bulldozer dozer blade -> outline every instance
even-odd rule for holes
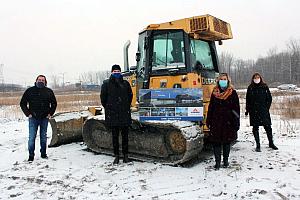
[[[49,120],[52,130],[52,136],[51,141],[49,145],[49,147],[56,147],[63,144],[67,144],[73,142],[78,142],[83,141],[82,138],[82,129],[84,121],[90,116],[93,114],[88,111],[74,111],[76,112],[72,112],[60,113],[56,114]]]

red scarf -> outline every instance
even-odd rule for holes
[[[227,87],[225,91],[221,92],[218,86],[215,86],[213,90],[213,94],[216,98],[226,100],[232,93],[233,89],[230,85],[228,88]]]

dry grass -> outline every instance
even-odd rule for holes
[[[281,118],[290,119],[299,119],[300,117],[300,93],[296,91],[289,91],[273,90],[272,92],[271,90],[273,100],[272,105],[270,110],[271,114],[278,115],[282,116],[281,117]],[[240,99],[241,109],[242,112],[245,112],[245,103],[246,93],[247,92],[243,91],[238,93]]]
[[[86,108],[88,106],[93,106],[100,105],[100,93],[98,92],[77,92],[79,93],[60,94],[56,95],[57,100],[58,104],[56,113],[57,112],[64,112],[69,111],[82,110]]]
[[[84,110],[87,106],[91,106],[100,105],[100,92],[82,91],[73,91],[71,92],[55,92],[58,104],[56,112],[63,112],[80,110]],[[279,115],[284,119],[300,119],[300,92],[284,91],[274,90],[276,91],[272,91],[273,101],[271,109],[271,114]],[[25,118],[19,106],[20,99],[23,93],[17,92],[15,93],[1,93],[0,100],[0,118],[19,119]],[[245,109],[245,92],[237,92],[239,93],[241,108],[241,112],[244,113]]]
[[[284,118],[289,119],[299,119],[300,117],[300,95],[296,95],[298,96],[293,96],[289,98],[286,98],[286,96],[282,96],[282,98],[280,98],[274,99],[278,102],[277,103],[273,103],[271,108],[271,112],[274,114],[280,115]]]
[[[9,93],[1,93],[0,100],[0,106],[17,105],[19,104],[22,94],[23,93],[15,92],[11,92]]]

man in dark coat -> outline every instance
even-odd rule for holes
[[[240,126],[240,111],[239,100],[238,96],[236,92],[231,85],[229,77],[226,73],[222,73],[218,78],[216,87],[214,89],[210,99],[210,103],[208,108],[208,112],[207,116],[206,123],[210,130],[210,134],[208,139],[213,145],[214,152],[216,164],[214,168],[218,169],[220,168],[221,156],[221,148],[223,145],[223,161],[224,167],[229,167],[228,159],[230,151],[230,143],[237,139],[237,132]]]
[[[114,153],[115,157],[114,164],[119,164],[119,132],[121,129],[122,140],[122,144],[123,162],[125,163],[129,162],[128,155],[128,128],[131,123],[131,114],[130,107],[133,95],[132,92],[131,87],[128,81],[124,80],[121,73],[121,69],[119,65],[113,65],[111,71],[112,73],[109,79],[104,81],[101,88],[101,94],[100,96],[102,105],[105,109],[105,121],[107,126],[111,128],[112,132],[112,137]]]
[[[57,102],[55,96],[53,92],[50,88],[46,87],[47,83],[46,77],[43,75],[39,75],[36,79],[35,85],[27,89],[23,95],[20,102],[20,106],[25,115],[29,118],[29,138],[28,143],[29,157],[28,161],[32,162],[34,160],[35,142],[38,126],[40,129],[40,152],[42,158],[47,159],[46,149],[47,145],[47,132],[48,122],[49,118],[53,115],[55,111],[57,106]]]
[[[262,76],[258,73],[254,73],[252,77],[251,83],[248,87],[246,95],[246,110],[245,115],[250,114],[250,125],[253,126],[253,133],[256,143],[256,151],[259,152],[261,151],[260,147],[259,130],[259,126],[264,126],[265,131],[266,131],[269,142],[269,147],[275,150],[279,149],[274,145],[273,140],[271,124],[271,120],[269,110],[271,106],[272,101],[272,97],[267,84],[263,81]]]

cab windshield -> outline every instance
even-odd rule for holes
[[[156,33],[153,37],[153,45],[152,66],[152,71],[163,69],[172,69],[172,68],[176,69],[185,68],[186,66],[185,62],[184,41],[184,35],[182,31],[178,31],[174,32],[175,31],[171,32],[164,32]]]

